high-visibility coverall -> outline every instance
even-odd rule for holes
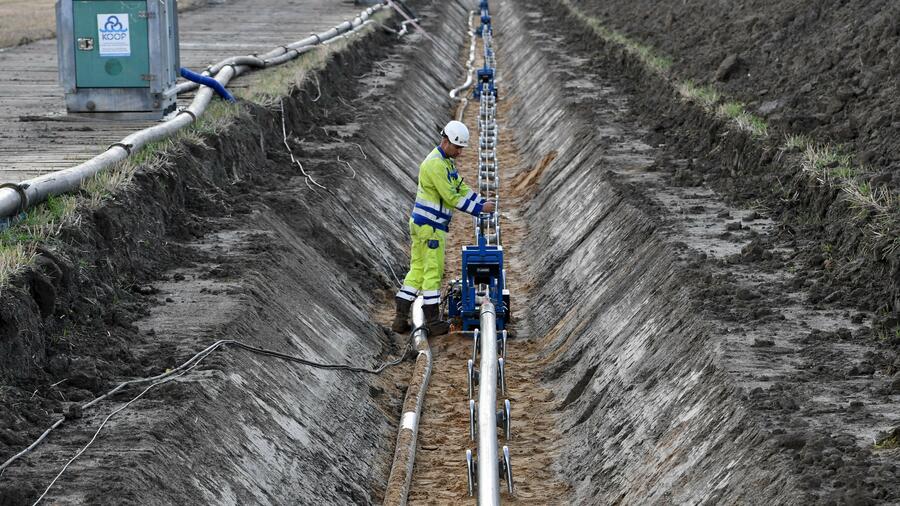
[[[409,223],[411,239],[411,250],[410,269],[396,297],[413,302],[421,290],[424,305],[439,304],[444,265],[445,240],[451,218],[452,209],[455,208],[476,216],[480,214],[485,203],[485,199],[472,191],[460,178],[453,159],[446,156],[441,147],[436,147],[420,165],[416,200]]]

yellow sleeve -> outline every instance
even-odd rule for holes
[[[473,215],[479,215],[485,203],[485,199],[477,194],[468,187],[459,176],[457,172],[450,172],[443,161],[435,159],[428,161],[424,172],[428,180],[429,185],[436,189],[444,203],[449,207],[454,207],[460,210]]]

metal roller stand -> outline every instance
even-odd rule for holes
[[[469,496],[477,496],[479,506],[490,506],[500,504],[500,481],[505,479],[508,493],[512,495],[514,490],[509,446],[498,447],[498,428],[508,441],[511,437],[511,402],[506,398],[498,410],[496,394],[506,395],[507,379],[507,331],[503,329],[508,319],[509,292],[505,287],[505,271],[502,267],[502,256],[499,195],[500,185],[498,156],[499,131],[497,120],[496,66],[488,1],[480,0],[482,25],[479,34],[483,41],[485,66],[478,70],[474,96],[479,102],[478,176],[477,181],[479,194],[496,202],[496,212],[476,217],[474,226],[475,238],[482,252],[492,248],[499,251],[500,270],[489,275],[485,266],[472,278],[478,284],[472,292],[479,311],[479,325],[474,331],[472,359],[467,360],[470,438],[477,443],[477,454],[471,450],[466,450],[466,459]],[[460,308],[472,308],[464,299],[469,293],[463,293]],[[466,262],[467,247],[464,251],[464,274],[471,265]],[[461,310],[458,314],[466,322],[467,313]],[[462,283],[464,292],[469,280],[464,279]]]

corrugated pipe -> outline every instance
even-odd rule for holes
[[[205,111],[215,92],[209,86],[202,86],[188,107],[182,110],[171,120],[134,133],[113,144],[103,153],[79,165],[33,178],[20,183],[10,183],[0,186],[0,218],[14,216],[32,206],[45,201],[50,197],[77,190],[83,182],[115,164],[124,160],[147,144],[170,136],[198,119]],[[199,76],[211,78],[224,88],[235,77],[253,69],[264,68],[284,63],[312,49],[317,45],[359,29],[370,22],[369,18],[385,5],[376,5],[366,9],[350,21],[345,21],[326,31],[306,38],[288,45],[279,47],[263,55],[229,57],[213,66]],[[201,87],[196,82],[181,83],[173,89],[178,94]]]
[[[427,339],[427,333],[424,327],[424,317],[422,309],[422,297],[416,300],[413,309],[413,337],[417,356],[413,373],[404,402],[394,457],[383,504],[387,506],[406,506],[415,460],[419,420],[432,370],[432,355]]]

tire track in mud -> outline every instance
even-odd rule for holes
[[[527,232],[518,209],[524,204],[536,178],[527,176],[539,169],[538,164],[527,170],[513,143],[510,126],[505,120],[508,111],[515,103],[514,95],[500,96],[498,119],[501,133],[498,156],[501,165],[501,215],[504,245],[513,310],[518,312],[514,329],[520,337],[509,340],[507,365],[507,397],[512,403],[512,438],[508,443],[500,436],[499,442],[510,446],[515,487],[515,497],[509,497],[505,491],[505,484],[501,482],[501,499],[508,504],[567,504],[568,486],[559,479],[555,466],[559,434],[554,408],[555,398],[553,393],[540,385],[542,365],[539,356],[541,340],[528,338],[527,328],[528,288],[522,268],[520,240]],[[420,424],[418,450],[409,499],[410,504],[475,503],[474,499],[467,496],[465,450],[477,448],[469,436],[466,360],[472,355],[472,340],[458,332],[429,340],[435,360],[433,372]],[[472,243],[472,220],[464,214],[453,220],[447,242],[445,281],[459,277],[461,268],[461,247]],[[467,182],[474,183],[477,175],[477,146],[471,144],[458,160],[459,170]],[[463,119],[475,139],[478,111],[477,102],[469,104]],[[476,50],[476,66],[482,65],[480,43]],[[502,50],[498,50],[498,65],[502,70]],[[519,180],[520,175],[529,178],[523,182]]]

